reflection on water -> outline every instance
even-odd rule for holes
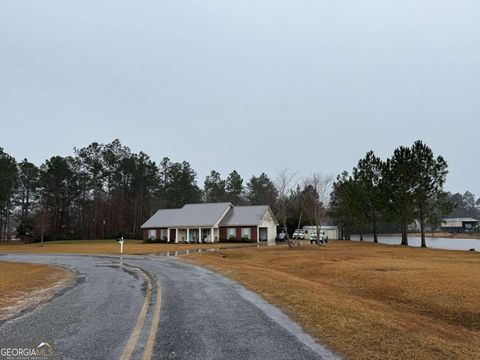
[[[480,240],[478,239],[445,238],[438,238],[426,237],[426,245],[431,248],[453,250],[466,250],[475,249],[475,251],[480,251]],[[393,245],[401,245],[401,236],[395,235],[379,235],[378,238],[379,243]],[[421,247],[421,238],[416,236],[409,236],[408,240],[409,246],[417,247]],[[373,242],[373,235],[364,235],[363,237],[364,241]],[[360,237],[359,235],[352,235],[351,240],[359,241]]]
[[[211,252],[218,251],[221,249],[219,248],[202,248],[198,249],[187,249],[174,251],[170,251],[157,253],[154,255],[170,257],[174,257],[182,255],[186,255],[196,253]]]
[[[160,256],[173,257],[184,255],[195,254],[193,253],[214,252],[224,250],[233,249],[237,249],[249,247],[256,247],[254,246],[250,246],[240,245],[220,248],[222,247],[208,248],[202,248],[188,249],[155,253],[156,256]],[[257,247],[272,246],[277,244],[274,242],[266,242],[264,243],[260,243],[255,246]]]

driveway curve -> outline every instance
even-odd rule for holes
[[[276,308],[238,284],[206,269],[161,256],[145,256],[111,257],[67,255],[24,255],[10,254],[0,256],[1,260],[54,264],[71,268],[79,274],[79,279],[74,287],[57,296],[48,303],[0,325],[0,346],[16,343],[22,339],[29,342],[49,342],[53,347],[57,359],[237,359],[334,359],[338,357],[304,333],[298,325],[290,320]]]

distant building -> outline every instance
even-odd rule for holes
[[[470,231],[479,225],[479,220],[468,217],[463,218],[447,218],[443,219],[441,226],[441,230],[447,232],[457,233]]]
[[[330,239],[338,239],[338,228],[337,226],[322,224],[320,227],[320,232],[324,232],[328,237]],[[315,226],[304,226],[303,229],[305,233],[305,239],[310,239],[310,235],[312,232],[315,233],[317,232],[317,227]]]

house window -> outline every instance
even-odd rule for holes
[[[168,230],[166,229],[161,229],[161,234],[160,238],[163,240],[166,240],[168,236]]]
[[[251,237],[251,228],[242,228],[242,230],[241,235],[242,239],[249,239],[250,241]]]
[[[227,231],[227,239],[235,238],[236,236],[236,228],[228,228]]]
[[[148,238],[153,240],[156,239],[156,229],[149,229],[148,234]]]

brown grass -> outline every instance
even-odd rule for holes
[[[304,327],[307,331],[337,352],[349,358],[358,359],[478,359],[480,352],[480,254],[475,253],[378,245],[366,243],[334,241],[325,247],[307,246],[291,249],[284,247],[230,250],[219,253],[208,253],[189,256],[187,260],[212,268],[240,282],[281,308]]]
[[[15,242],[0,243],[0,253],[61,253],[84,254],[119,254],[120,250],[119,244],[114,240],[75,240],[73,241],[59,241],[45,242],[43,245],[39,243],[26,244]],[[126,240],[124,246],[124,254],[142,254],[193,249],[216,248],[223,248],[245,246],[251,246],[251,244],[215,243],[216,244],[167,244],[163,243],[153,244],[144,244],[139,240]]]
[[[58,267],[45,265],[36,264],[5,262],[0,262],[0,321],[10,317],[15,310],[7,310],[20,302],[24,301],[32,296],[36,292],[50,288],[53,286],[73,278],[73,274],[69,271]],[[27,307],[25,303],[17,309],[22,310]],[[42,294],[42,299],[46,299],[45,294]],[[32,299],[34,304],[38,299]]]

